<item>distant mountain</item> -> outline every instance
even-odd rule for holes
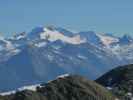
[[[12,56],[11,52],[11,57],[1,63],[0,64],[0,71],[1,75],[0,79],[1,81],[0,90],[11,89],[22,86],[23,85],[35,83],[41,81],[47,81],[51,79],[53,79],[57,76],[61,74],[69,73],[73,73],[83,75],[88,77],[93,78],[100,75],[104,72],[110,67],[111,69],[114,64],[116,64],[117,66],[118,61],[116,62],[112,55],[105,54],[105,52],[104,51],[97,48],[92,45],[87,44],[77,45],[73,45],[64,43],[60,41],[57,41],[53,43],[49,43],[49,42],[41,47],[40,46],[38,47],[39,44],[32,44],[26,45],[22,48],[18,49],[19,50],[18,53]],[[92,73],[90,72],[94,71],[97,73]],[[105,65],[109,67],[104,67]],[[41,41],[44,42],[46,41]]]
[[[26,88],[15,93],[15,92],[11,94],[6,95],[6,93],[5,92],[5,96],[3,92],[3,94],[4,96],[0,95],[0,100],[115,100],[117,98],[115,97],[103,87],[92,81],[90,81],[80,76],[74,75],[69,76],[69,75],[61,76],[60,76],[55,80],[53,80],[47,83],[39,85],[35,87],[32,86],[32,88],[27,87],[27,90]]]
[[[133,96],[133,65],[126,65],[128,66],[124,66],[116,68],[110,71],[102,76],[95,81],[102,85],[108,88],[116,95],[122,98],[122,100],[132,100]],[[130,99],[125,99],[128,98]]]
[[[78,35],[79,33],[81,37],[86,39],[87,41],[87,42],[91,43],[96,46],[102,46],[102,42],[98,35],[96,33],[92,31],[85,31],[83,32],[79,32]]]
[[[133,43],[133,38],[129,35],[125,35],[121,38],[120,39],[120,43],[123,44],[128,44]]]
[[[58,27],[48,26],[50,27],[37,27],[32,30],[28,33],[23,32],[15,35],[10,38],[3,38],[5,37],[0,38],[0,90],[3,91],[14,89],[26,85],[34,84],[50,80],[55,78],[56,76],[67,73],[72,74],[77,74],[85,76],[91,79],[95,79],[99,76],[111,69],[117,66],[122,65],[129,64],[133,63],[133,44],[131,41],[131,38],[121,39],[123,37],[116,37],[112,35],[104,34],[99,34],[92,31],[80,32],[74,33],[65,29]],[[130,42],[121,42],[129,39]]]

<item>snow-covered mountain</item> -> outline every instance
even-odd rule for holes
[[[128,44],[133,43],[133,38],[129,35],[125,35],[121,38],[120,39],[120,43],[123,44]]]
[[[97,77],[116,66],[126,64],[133,63],[133,46],[132,37],[117,37],[106,34],[99,34],[91,31],[74,33],[62,28],[50,27],[36,27],[31,32],[27,33],[24,32],[16,35],[10,38],[1,38],[0,41],[0,83],[0,90],[5,91],[5,90],[14,89],[26,85],[35,84],[43,81],[47,81],[55,78],[56,76],[67,73],[79,74],[93,79],[97,78]]]
[[[69,36],[64,35],[63,33],[55,29],[50,27],[45,27],[47,28],[37,28],[33,29],[31,33],[29,33],[29,38],[33,40],[38,38],[40,40],[47,40],[51,42],[56,42],[54,41],[61,40],[63,42],[71,44],[79,44],[84,43],[87,41],[85,39],[81,39],[80,37],[81,36],[77,34],[71,37]]]

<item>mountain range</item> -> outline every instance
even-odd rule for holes
[[[75,33],[65,29],[58,27],[48,26],[50,27],[37,27],[27,33],[23,32],[15,35],[11,37],[7,38],[1,36],[0,39],[0,83],[0,90],[5,91],[15,89],[25,85],[36,84],[42,82],[46,82],[54,79],[58,76],[62,74],[79,74],[91,79],[95,79],[104,73],[117,66],[133,63],[133,38],[128,35],[124,35],[123,37],[119,37],[111,35],[104,33],[102,34],[91,31],[79,32]]]

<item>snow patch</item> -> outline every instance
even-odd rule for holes
[[[113,43],[119,42],[119,39],[117,38],[106,35],[101,34],[97,34],[100,38],[102,42],[105,46],[108,46]]]
[[[112,90],[112,87],[105,87],[109,90]]]
[[[45,42],[38,42],[40,43],[36,43],[35,46],[38,47],[43,47],[47,45],[47,43]]]
[[[20,92],[21,91],[28,90],[32,91],[36,91],[37,86],[38,87],[43,87],[39,84],[37,84],[35,85],[24,86],[20,88],[19,88],[16,90],[14,90],[6,92],[0,93],[1,96],[4,96],[14,94],[19,91]]]
[[[51,61],[55,58],[51,55],[47,55],[48,59]]]
[[[59,32],[55,30],[50,30],[46,28],[44,28],[44,32],[40,33],[40,39],[44,39],[48,40],[52,42],[59,40],[60,40],[67,43],[74,44],[76,45],[77,44],[85,43],[87,41],[85,39],[81,39],[80,35],[76,35],[72,37],[70,37],[66,36]]]
[[[26,38],[26,33],[25,32],[21,32],[23,33],[16,34],[11,38],[15,40],[19,40],[25,38]]]
[[[10,94],[15,94],[17,92],[14,90],[12,91],[11,91],[0,93],[1,96],[12,95]]]
[[[69,74],[64,74],[57,77],[58,78],[64,78],[69,76]]]
[[[19,53],[20,52],[22,51],[19,49],[15,49],[10,52],[13,53],[15,55]]]
[[[78,58],[82,59],[86,59],[88,58],[79,54],[78,57]]]
[[[58,45],[59,46],[56,45],[53,45],[52,47],[57,50],[58,50],[62,47]]]
[[[36,90],[37,87],[41,87],[40,84],[36,84],[36,85],[25,86],[20,88],[18,88],[18,92],[19,91],[27,90],[36,91]]]

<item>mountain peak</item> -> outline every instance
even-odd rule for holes
[[[83,43],[86,41],[82,39],[81,39],[79,35],[78,34],[71,36],[64,34],[66,32],[71,33],[67,31],[67,30],[59,28],[57,28],[53,26],[49,26],[47,27],[39,27],[35,28],[30,32],[28,37],[32,40],[39,40],[39,39],[43,40],[47,40],[51,42],[56,42],[54,41],[60,40],[67,43],[74,44],[78,44]]]
[[[98,34],[99,37],[103,44],[108,47],[109,46],[114,43],[120,42],[118,41],[120,40],[116,37],[106,34]]]
[[[125,35],[124,34],[122,38],[120,38],[121,42],[128,43],[133,42],[133,39],[130,35],[126,34]]]
[[[55,30],[56,32],[56,28],[53,26],[47,26],[45,27],[36,27],[33,29],[32,30],[28,35],[28,37],[30,37],[32,39],[36,38],[40,38],[41,36],[40,35],[48,32],[52,34],[54,33]]]
[[[27,33],[26,35],[26,32],[21,32],[23,33],[15,34],[13,37],[13,39],[18,40],[26,37]]]
[[[45,29],[53,31],[57,30],[56,29],[56,27],[51,25],[52,26],[47,26],[43,29],[45,30]]]
[[[126,34],[121,38],[128,41],[129,41],[133,40],[133,39],[130,35]]]

